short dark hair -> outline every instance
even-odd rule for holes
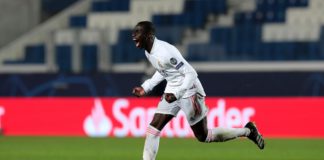
[[[155,35],[155,28],[153,23],[149,21],[141,21],[140,23],[139,21],[137,25],[139,25],[143,27],[144,31],[146,34],[150,34]]]

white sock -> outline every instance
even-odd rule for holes
[[[160,131],[157,129],[151,126],[150,125],[147,129],[146,139],[145,141],[143,155],[143,160],[155,160],[158,151],[159,145],[160,135]]]
[[[209,143],[212,142],[223,142],[234,139],[238,137],[245,137],[249,135],[250,134],[250,130],[247,128],[225,128],[217,127],[219,128],[210,129],[208,130],[208,134],[205,142]]]

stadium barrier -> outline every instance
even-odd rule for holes
[[[146,133],[146,128],[153,116],[155,108],[160,98],[130,98],[126,97],[124,98],[0,98],[0,128],[2,128],[4,136],[79,136],[102,137],[143,137]],[[270,97],[262,98],[253,97],[245,98],[224,98],[212,97],[206,99],[206,103],[209,107],[208,119],[209,123],[209,127],[243,127],[246,122],[251,121],[255,121],[263,135],[268,138],[324,138],[324,128],[322,127],[324,107],[324,98],[289,97],[289,98]],[[193,137],[193,134],[187,122],[184,114],[181,112],[163,129],[162,136],[167,137]]]

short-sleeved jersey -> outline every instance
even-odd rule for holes
[[[164,93],[173,93],[177,99],[182,98],[186,98],[198,93],[205,97],[204,90],[197,76],[196,72],[193,68],[183,57],[176,47],[168,43],[155,38],[150,54],[145,50],[145,54],[149,61],[157,71],[155,73],[151,78],[145,81],[142,85],[146,93],[150,91],[158,84],[163,80],[166,79],[167,83]]]

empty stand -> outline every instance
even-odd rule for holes
[[[130,0],[98,0],[93,1],[93,2],[91,6],[92,11],[95,12],[101,12],[118,11],[129,11],[130,5]]]
[[[45,45],[43,44],[38,44],[36,45],[30,45],[25,47],[25,55],[24,59],[20,60],[7,61],[4,63],[9,64],[41,64],[45,62]]]
[[[191,61],[290,61],[323,60],[324,56],[324,38],[323,34],[324,16],[324,1],[320,0],[255,0],[253,11],[237,9],[230,5],[234,0],[127,0],[93,0],[86,14],[74,14],[69,17],[67,28],[58,29],[51,35],[54,40],[55,64],[59,71],[73,71],[94,72],[100,70],[99,62],[110,61],[114,64],[135,63],[145,59],[144,51],[136,48],[131,37],[132,29],[137,22],[144,20],[151,20],[156,26],[156,37],[183,48],[187,59]],[[24,63],[45,63],[45,58],[47,53],[46,42],[27,45],[25,49],[25,59],[5,61],[7,63],[15,64]],[[208,38],[205,42],[184,43],[184,41],[195,38],[194,33],[201,30],[205,31]],[[217,25],[220,16],[232,17],[233,25]],[[102,57],[112,57],[110,59],[102,59]],[[66,3],[72,3],[72,0]]]
[[[252,61],[289,61],[312,60],[322,60],[324,53],[320,46],[322,45],[319,31],[320,32],[322,24],[321,20],[324,16],[318,13],[324,10],[320,7],[324,1],[312,0],[256,0],[256,9],[251,12],[238,12],[234,14],[234,25],[229,27],[215,27],[210,30],[210,41],[206,44],[191,44],[188,46],[189,58],[194,61],[200,61],[200,59],[194,58],[198,55],[203,55],[204,50],[192,51],[195,46],[209,46],[205,48],[210,48],[214,45],[218,45],[223,46],[226,54],[225,58],[208,54],[204,54],[209,57],[204,59],[211,61],[230,61],[234,60],[239,61],[245,60]]]

